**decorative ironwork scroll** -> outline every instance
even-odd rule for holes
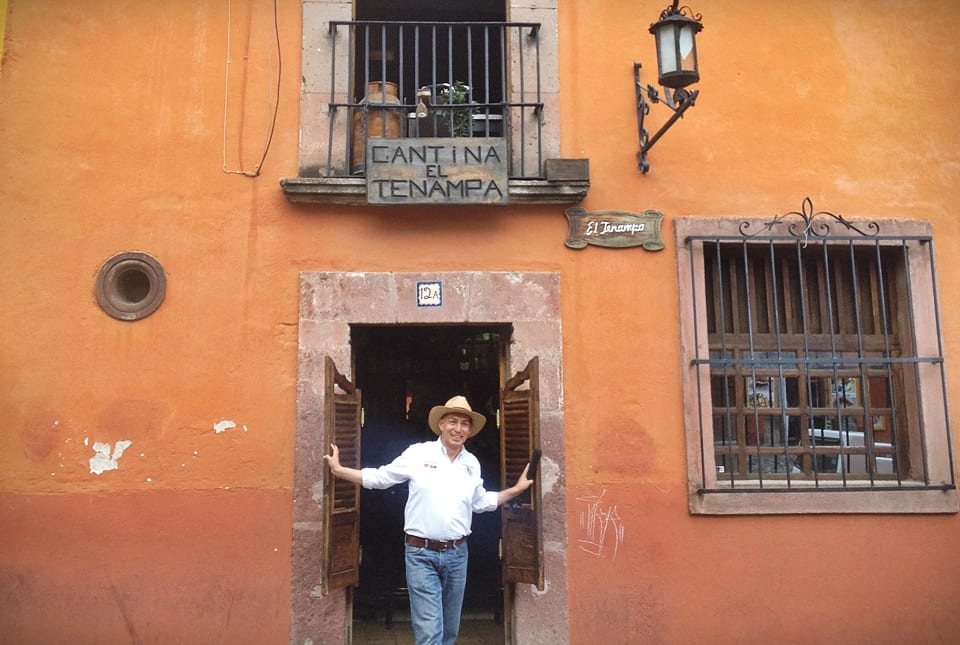
[[[582,208],[575,207],[565,210],[569,225],[568,237],[564,242],[566,246],[576,249],[586,248],[587,244],[612,248],[622,248],[640,246],[649,251],[659,251],[665,247],[660,232],[660,227],[664,214],[656,210],[646,210],[640,214],[626,211],[606,210],[589,212]]]
[[[675,15],[682,15],[693,19],[699,22],[702,21],[702,14],[694,12],[689,6],[685,5],[678,8],[679,2],[675,1],[661,12],[659,20],[663,21],[668,18]]]
[[[776,216],[771,220],[761,225],[761,229],[753,233],[747,232],[753,223],[749,221],[740,222],[739,231],[744,236],[750,238],[770,232],[777,227],[783,227],[787,235],[800,239],[808,240],[810,236],[823,238],[831,234],[835,223],[843,226],[862,235],[871,237],[879,235],[880,231],[879,225],[872,221],[854,222],[845,218],[841,215],[826,211],[815,211],[810,197],[805,197],[802,203],[802,211],[792,211]]]

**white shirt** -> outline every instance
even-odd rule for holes
[[[440,540],[458,539],[471,534],[472,513],[491,511],[497,508],[497,493],[485,491],[481,477],[479,461],[463,447],[455,459],[451,462],[439,438],[435,441],[413,444],[391,463],[377,468],[365,468],[361,470],[363,488],[383,489],[409,480],[409,494],[405,509],[404,532],[421,537]]]

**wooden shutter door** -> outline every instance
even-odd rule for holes
[[[533,450],[540,447],[539,420],[539,358],[533,357],[525,368],[507,382],[501,394],[501,416],[502,422],[501,445],[501,486],[505,488],[513,485],[530,459]],[[503,507],[501,513],[503,582],[535,584],[540,591],[544,588],[541,488],[539,472],[533,485],[523,494]],[[525,383],[529,386],[524,390],[517,389]]]
[[[333,590],[347,586],[357,586],[359,582],[359,560],[360,556],[359,521],[360,486],[335,477],[325,467],[323,504],[325,519],[324,551],[322,578],[322,593],[326,595]],[[325,403],[322,446],[328,453],[331,442],[338,446],[341,465],[353,468],[360,468],[360,418],[361,392],[338,371],[332,359],[328,355],[325,359]]]

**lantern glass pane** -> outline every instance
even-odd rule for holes
[[[661,76],[666,73],[674,72],[678,70],[678,65],[676,47],[675,25],[669,23],[661,25],[657,31],[657,44],[659,68],[659,75]]]
[[[694,38],[695,34],[692,25],[683,25],[680,30],[679,41],[680,68],[685,71],[696,71],[695,44]]]

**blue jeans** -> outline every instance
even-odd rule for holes
[[[467,574],[468,552],[467,541],[443,552],[405,545],[406,578],[410,602],[412,624],[416,645],[454,645],[458,635]]]

